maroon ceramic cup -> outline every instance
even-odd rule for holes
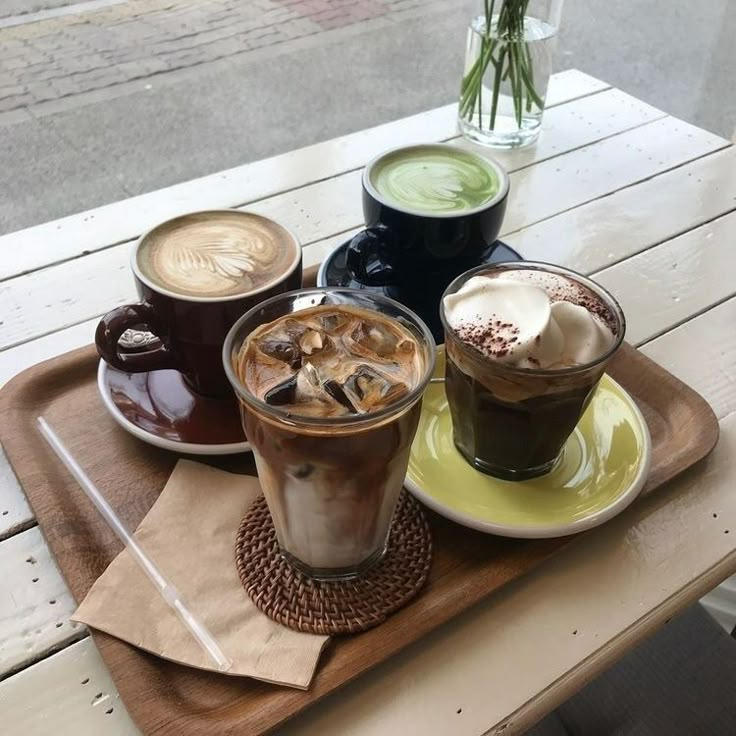
[[[95,337],[98,354],[110,365],[129,374],[173,368],[180,371],[195,391],[208,396],[221,396],[232,392],[222,365],[222,347],[228,331],[240,317],[263,300],[300,287],[302,278],[301,247],[296,237],[284,227],[265,217],[235,210],[218,210],[193,213],[175,218],[159,225],[141,237],[131,253],[131,267],[140,299],[139,303],[120,306],[107,313],[98,324]],[[158,270],[144,260],[161,239],[168,239],[160,250],[170,263]],[[234,293],[209,295],[202,282],[213,282]],[[137,335],[128,330],[151,332],[156,338],[136,339]]]

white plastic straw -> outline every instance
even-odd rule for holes
[[[230,670],[231,664],[208,629],[191,612],[185,604],[179,592],[163,575],[155,564],[143,550],[133,535],[129,532],[115,512],[63,444],[58,436],[42,417],[38,417],[37,421],[42,434],[62,462],[79,484],[105,520],[125,545],[134,559],[146,574],[166,602],[176,613],[192,635],[217,665],[220,671]]]

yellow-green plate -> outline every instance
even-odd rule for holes
[[[422,413],[410,456],[406,486],[420,501],[447,518],[477,530],[503,536],[526,538],[557,537],[579,532],[601,524],[619,513],[635,499],[645,482],[650,464],[651,442],[647,426],[637,406],[625,390],[605,374],[592,401],[566,445],[561,461],[546,475],[531,480],[514,482],[497,479],[477,471],[466,462],[454,446],[451,419],[443,384],[430,384],[424,398]],[[444,349],[440,346],[435,376],[444,376]]]

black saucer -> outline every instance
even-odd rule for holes
[[[420,300],[405,293],[398,286],[368,286],[353,278],[346,267],[346,255],[350,239],[332,251],[322,263],[317,276],[317,287],[334,286],[364,290],[384,295],[406,305],[420,315],[426,322],[439,344],[444,341],[438,313],[438,304],[441,293],[436,297],[437,307],[429,304],[426,297]],[[498,239],[485,253],[483,257],[477,265],[523,260],[519,253]]]
[[[369,286],[352,278],[346,267],[346,254],[350,240],[347,240],[330,253],[321,264],[317,278],[317,287],[335,286],[365,290],[382,294],[391,298],[401,301],[401,291],[399,287],[391,286]],[[478,265],[485,263],[489,264],[507,261],[514,261],[523,260],[522,256],[512,248],[498,239],[493,246],[489,248],[485,257]]]

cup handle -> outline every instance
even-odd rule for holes
[[[95,343],[100,357],[113,367],[125,372],[134,373],[165,369],[179,368],[176,357],[166,345],[166,331],[150,304],[145,302],[140,304],[124,305],[116,308],[104,315],[98,324],[95,335]],[[120,338],[127,330],[140,329],[141,325],[147,327],[158,339],[154,348],[142,352],[139,346],[126,346],[120,343]]]
[[[364,229],[353,237],[348,246],[346,262],[349,273],[356,280],[367,286],[388,286],[394,283],[397,271],[396,258],[396,250],[393,236],[390,230],[384,226],[379,225]]]

